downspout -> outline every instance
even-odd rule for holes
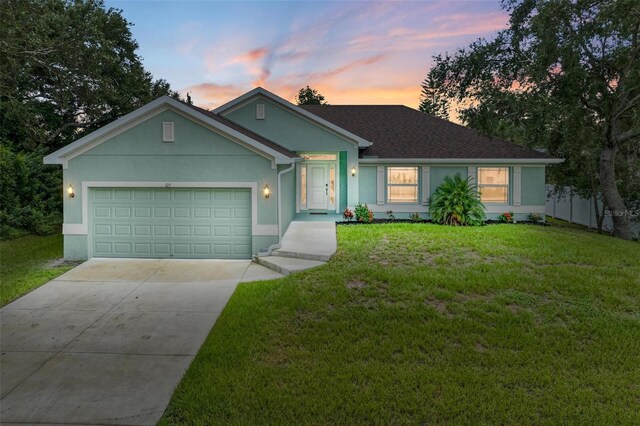
[[[278,241],[276,244],[272,245],[264,252],[258,253],[258,256],[269,256],[273,251],[278,249],[281,247],[282,233],[281,219],[282,205],[281,207],[282,200],[281,179],[282,175],[291,171],[295,168],[296,161],[294,161],[289,168],[283,170],[277,173],[277,194],[278,198],[277,203],[277,213]]]

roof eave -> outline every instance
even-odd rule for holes
[[[214,120],[205,114],[187,106],[180,102],[168,96],[163,96],[89,134],[66,146],[44,157],[43,164],[60,164],[66,168],[69,160],[74,157],[74,153],[79,151],[88,144],[100,138],[107,136],[113,131],[166,105],[193,117],[229,135],[230,136],[250,145],[254,148],[272,158],[275,164],[292,164],[295,160],[295,156],[290,157],[279,152],[225,125]]]

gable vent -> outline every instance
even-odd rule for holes
[[[257,104],[256,107],[256,119],[260,120],[264,120],[265,118],[265,105],[263,104]]]
[[[174,122],[163,122],[162,133],[163,138],[163,142],[174,142]]]

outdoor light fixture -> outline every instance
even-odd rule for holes
[[[352,177],[355,177],[356,173],[356,169],[354,165],[351,170],[351,173]]]
[[[71,184],[70,183],[67,189],[67,193],[70,199],[75,197],[75,193],[73,188]]]
[[[268,185],[265,185],[264,189],[263,190],[263,194],[265,198],[269,198],[271,193],[270,189]]]

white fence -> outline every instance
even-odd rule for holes
[[[546,211],[546,215],[555,218],[597,229],[596,214],[593,199],[586,199],[571,193],[570,188],[566,188],[564,195],[555,193],[553,185],[547,185],[547,190]],[[608,232],[612,232],[613,226],[611,217],[605,215],[603,223],[603,231]],[[636,223],[633,227],[633,232],[637,238],[640,230],[640,223]],[[601,212],[602,205],[600,200],[598,200],[598,207]]]

